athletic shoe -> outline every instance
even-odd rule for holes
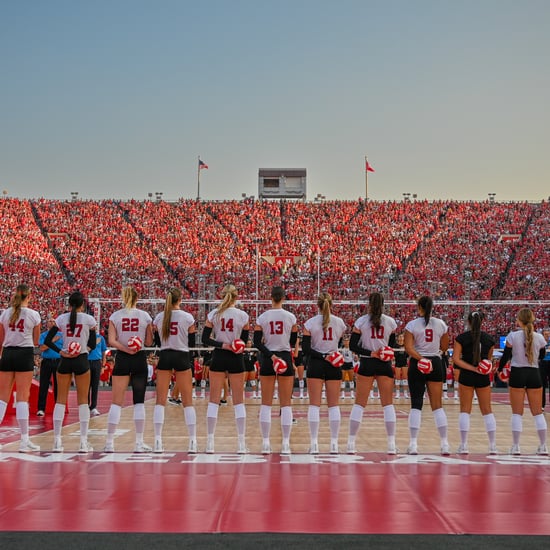
[[[238,444],[237,454],[247,454],[249,451],[246,446],[244,439],[243,441],[239,441]]]
[[[540,444],[537,449],[536,454],[542,456],[548,456],[548,449],[546,444]]]
[[[163,439],[157,438],[154,443],[154,448],[153,452],[156,453],[163,453],[164,451],[162,440]]]
[[[309,454],[314,455],[318,455],[319,453],[319,449],[318,442],[316,441],[311,443],[309,451]]]
[[[110,442],[112,443],[106,443],[103,450],[104,453],[112,453],[115,451],[114,447],[114,443]]]
[[[394,399],[400,399],[400,392],[396,392],[394,396]]]
[[[513,444],[510,450],[510,454],[513,455],[518,456],[516,455],[521,455],[521,453],[520,448],[518,444]]]
[[[395,443],[388,443],[387,454],[390,455],[396,455],[397,453],[397,449]]]
[[[467,445],[466,444],[462,444],[458,447],[457,454],[462,455],[467,455],[469,454],[469,450]]]
[[[99,410],[96,408],[95,408],[90,411],[90,415],[94,417],[97,416],[99,416],[101,414]]]
[[[418,453],[417,445],[416,443],[412,443],[408,446],[407,450],[407,454],[412,455],[417,455]]]
[[[498,454],[498,450],[496,446],[496,444],[490,444],[489,447],[489,454],[492,455],[496,455]]]
[[[208,436],[207,439],[206,448],[205,452],[208,454],[213,454],[214,452],[214,437],[212,436]]]
[[[39,452],[40,450],[40,446],[36,445],[29,440],[25,441],[20,441],[19,452],[22,453]]]
[[[404,397],[405,399],[409,399],[410,398],[408,392],[405,391],[404,393]]]
[[[147,453],[152,452],[152,448],[143,442],[136,442],[134,450],[134,453]]]
[[[267,442],[262,444],[262,449],[261,453],[264,454],[271,454],[271,448],[269,442]]]
[[[336,440],[332,440],[330,444],[330,454],[339,454],[339,450],[338,443]]]
[[[179,404],[177,399],[171,398],[172,397],[168,398],[168,402],[173,405],[177,405]]]
[[[280,454],[283,455],[289,455],[291,454],[291,450],[290,445],[288,442],[283,442],[281,452]]]
[[[54,439],[54,443],[53,447],[52,452],[57,453],[62,453],[64,449],[61,437],[59,437]]]
[[[340,399],[344,399],[345,397],[345,393],[343,392],[341,392],[340,397]]]
[[[347,454],[356,454],[357,451],[356,450],[355,442],[353,441],[348,441],[347,446]]]
[[[38,410],[36,414],[36,416],[42,417],[45,416],[45,412],[42,410]]]
[[[80,442],[79,453],[86,453],[94,451],[92,447],[87,440],[84,440]]]
[[[189,441],[188,449],[188,453],[193,454],[197,453],[197,443],[196,439],[192,438]]]
[[[449,456],[451,453],[449,444],[446,443],[441,445],[441,455],[444,456]]]

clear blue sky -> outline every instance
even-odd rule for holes
[[[0,186],[9,196],[67,198],[76,190],[82,198],[146,198],[148,193],[162,192],[165,199],[197,197],[197,155],[210,166],[201,172],[201,196],[205,199],[241,198],[241,194],[257,195],[258,168],[285,167],[308,168],[308,198],[320,193],[331,199],[355,199],[365,194],[364,155],[377,171],[369,176],[369,196],[373,199],[401,199],[404,192],[416,193],[419,198],[483,200],[494,191],[497,200],[539,200],[550,196],[550,0],[200,0],[0,0]]]

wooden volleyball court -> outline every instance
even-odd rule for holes
[[[134,454],[134,433],[130,391],[128,392],[112,454],[103,453],[111,391],[100,391],[100,416],[91,419],[89,439],[95,452],[78,455],[79,428],[75,394],[71,392],[63,433],[65,451],[61,454],[51,454],[53,439],[51,413],[40,419],[31,413],[31,439],[41,446],[41,453],[25,454],[18,453],[18,433],[14,415],[8,415],[0,428],[0,523],[3,531],[109,532],[114,533],[238,533],[415,534],[550,535],[550,459],[534,455],[538,442],[531,414],[526,407],[520,456],[509,456],[511,411],[506,393],[493,393],[499,455],[489,457],[487,439],[481,415],[474,405],[469,442],[470,455],[439,456],[439,440],[429,404],[425,402],[418,457],[404,454],[408,441],[408,399],[396,400],[397,422],[396,442],[401,454],[387,456],[382,410],[378,400],[367,406],[357,441],[358,455],[345,455],[349,415],[353,399],[341,399],[342,420],[339,455],[328,455],[329,437],[326,404],[321,408],[320,455],[308,455],[307,399],[293,399],[295,422],[291,436],[292,456],[279,456],[281,436],[278,403],[272,408],[272,455],[262,456],[259,423],[259,399],[246,398],[248,455],[236,455],[237,442],[233,408],[230,404],[220,407],[214,455],[205,455],[207,399],[195,398],[199,453],[192,455],[186,452],[188,441],[182,406],[167,404],[163,438],[164,454]],[[459,407],[452,397],[443,404],[449,420],[449,439],[453,453],[459,445],[458,422]],[[152,445],[154,393],[147,393],[146,442]]]

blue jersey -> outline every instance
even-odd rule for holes
[[[106,342],[104,338],[101,334],[98,334],[96,340],[96,347],[88,353],[88,361],[97,360],[102,360],[103,354],[107,351],[107,347]]]
[[[47,350],[41,352],[42,358],[51,360],[60,358],[59,354],[53,350],[49,348],[45,349]],[[63,346],[63,340],[62,333],[58,332],[54,338],[54,344],[58,346],[61,350]],[[39,343],[40,346],[44,344],[48,331],[45,331],[40,334]]]

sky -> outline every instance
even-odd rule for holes
[[[307,168],[307,198],[322,194],[328,199],[351,200],[366,196],[365,155],[375,171],[368,176],[368,197],[373,200],[402,200],[405,192],[422,199],[486,200],[491,192],[497,201],[540,200],[550,197],[550,0],[533,0],[200,0],[0,0],[0,187],[5,197],[69,199],[74,192],[81,198],[143,199],[161,192],[163,200],[198,197],[198,156],[209,166],[200,173],[200,197],[206,200],[238,199],[257,194],[259,168]]]

